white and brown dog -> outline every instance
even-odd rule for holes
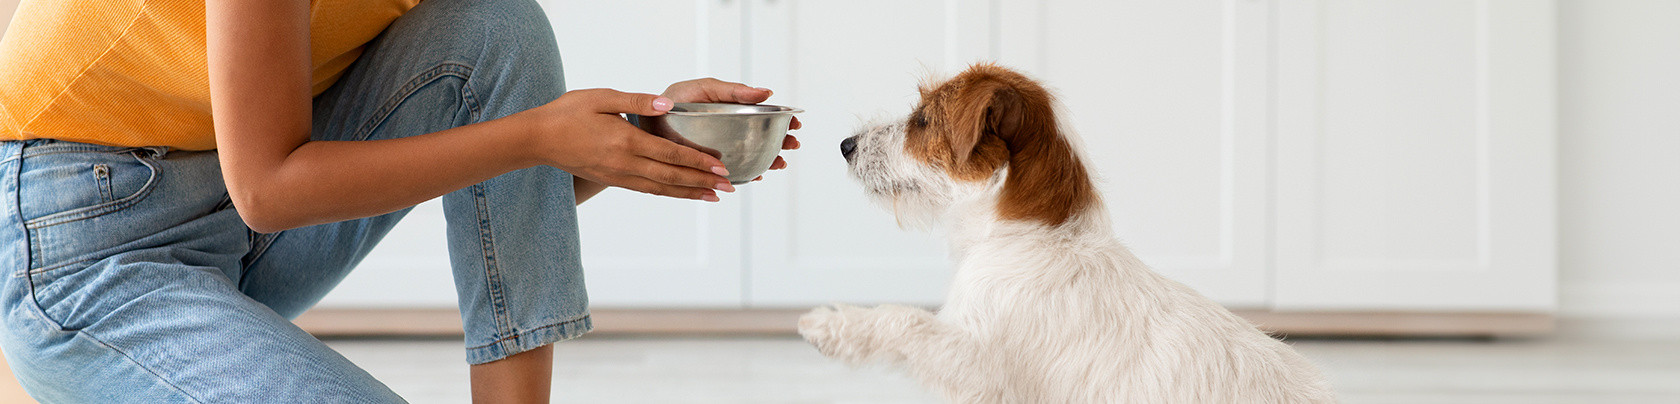
[[[1071,132],[1058,123],[1053,96],[1041,85],[1017,72],[982,63],[940,84],[921,87],[921,101],[905,121],[873,125],[841,143],[853,177],[877,200],[892,207],[901,220],[943,225],[949,232],[957,267],[946,303],[938,313],[904,306],[818,308],[800,318],[799,332],[825,355],[853,363],[886,362],[900,366],[951,401],[967,403],[1327,403],[1336,400],[1320,372],[1295,351],[1191,289],[1155,273],[1118,241]]]

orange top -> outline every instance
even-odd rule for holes
[[[0,140],[44,138],[118,146],[165,146],[188,150],[215,149],[206,61],[205,13],[203,0],[24,0],[0,43]],[[313,95],[326,90],[361,53],[364,45],[420,0],[311,0],[311,30]]]

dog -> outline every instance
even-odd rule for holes
[[[899,367],[953,403],[1332,403],[1336,398],[1321,373],[1300,354],[1190,288],[1155,273],[1119,242],[1073,133],[1057,120],[1057,105],[1048,89],[1025,75],[993,64],[977,64],[947,81],[920,86],[920,102],[906,119],[867,125],[840,145],[851,175],[874,200],[891,207],[902,222],[941,227],[948,231],[956,268],[947,299],[938,313],[903,305],[818,307],[799,318],[798,332],[826,356],[855,364],[884,362]]]

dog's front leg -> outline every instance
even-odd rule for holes
[[[886,305],[864,308],[856,306],[821,306],[800,317],[800,334],[826,356],[856,364],[878,362],[899,365],[954,402],[1003,402],[995,372],[997,365],[986,365],[973,335],[934,318],[934,313],[910,306]]]
[[[917,349],[926,344],[925,339],[937,337],[939,324],[932,313],[922,309],[899,305],[884,305],[872,308],[864,308],[846,305],[836,305],[832,307],[819,307],[802,316],[799,322],[799,333],[825,355],[854,364],[876,361],[899,363],[906,357],[906,350]]]
[[[884,305],[873,308],[837,305],[833,307],[819,307],[802,316],[799,322],[799,332],[823,354],[849,363],[884,362],[902,367],[955,402],[984,403],[1001,402],[994,372],[996,367],[983,364],[973,336],[950,324],[939,321],[931,312],[919,308],[897,305]]]
[[[800,317],[799,332],[824,355],[850,363],[882,362],[902,366],[917,374],[935,374],[948,373],[957,369],[977,369],[976,346],[972,336],[953,325],[938,320],[933,313],[921,308],[890,304],[869,308],[841,305],[817,308]],[[953,382],[953,380],[937,380],[938,385]]]

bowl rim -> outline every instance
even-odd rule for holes
[[[773,107],[778,109],[771,111],[733,112],[711,112],[689,111],[678,111],[674,109],[665,113],[669,115],[692,116],[727,115],[765,115],[794,114],[806,112],[799,108],[779,105],[767,104],[749,104],[727,103],[677,103],[676,106],[689,105],[731,105],[746,106]]]

